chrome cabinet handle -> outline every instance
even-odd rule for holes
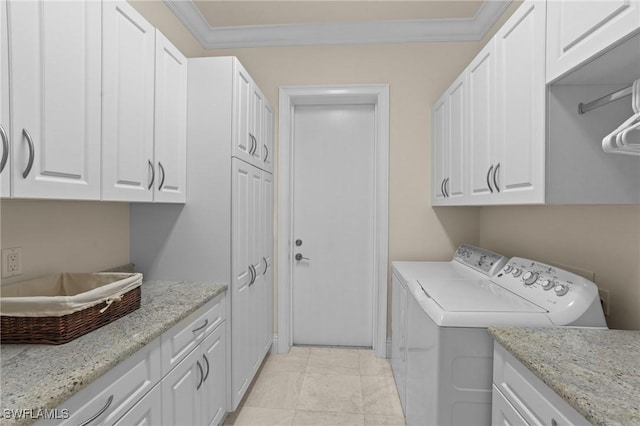
[[[443,179],[441,183],[441,193],[443,197],[446,197],[444,189],[444,185],[445,179]]]
[[[253,285],[255,281],[256,277],[256,272],[253,265],[250,265],[249,267],[250,275],[251,273],[251,278],[249,283],[249,287]]]
[[[22,175],[24,179],[26,179],[30,172],[32,168],[35,154],[35,151],[34,144],[30,135],[26,129],[23,129],[23,134],[27,141],[29,149],[30,154],[29,155],[29,160],[25,170]]]
[[[445,195],[448,199],[450,196],[450,195],[447,188],[447,184],[449,183],[450,178],[446,178],[444,182],[444,185]]]
[[[148,164],[151,170],[152,174],[150,182],[148,186],[148,190],[151,190],[155,179],[155,169],[152,162],[149,160],[148,159]]]
[[[203,325],[191,331],[194,333],[194,334],[205,328],[208,325],[209,319],[205,319],[205,321]]]
[[[91,423],[103,414],[109,407],[113,401],[114,396],[112,395],[108,398],[107,402],[103,408],[99,410],[96,414],[89,419],[84,422],[79,425],[81,426],[85,426]]]
[[[162,175],[158,190],[161,190],[164,184],[165,178],[165,171],[160,161],[158,162],[160,170],[162,173]]]
[[[196,361],[197,366],[200,372],[200,380],[196,388],[196,390],[199,390],[203,382],[203,378],[204,376],[203,372],[202,367],[199,361]]]
[[[205,354],[203,354],[203,357],[206,364],[206,372],[204,376],[203,381],[204,383],[207,379],[210,371],[210,367],[209,362]]]
[[[263,161],[266,162],[268,158],[269,150],[268,152],[268,148],[265,143],[264,145],[263,143],[263,145],[265,152],[265,156]]]
[[[1,124],[0,126],[0,135],[2,139],[3,151],[2,158],[0,161],[0,172],[1,174],[6,165],[8,160],[9,144],[8,138],[4,128]]]
[[[265,257],[263,257],[264,264],[264,268],[263,275],[265,275],[267,271],[268,267],[268,265],[267,261]]]
[[[499,169],[500,167],[500,163],[498,163],[495,168],[494,171],[493,176],[493,180],[494,186],[497,192],[499,193],[500,191],[496,177]]]
[[[494,191],[491,185],[490,178],[491,173],[494,167],[495,166],[491,165],[487,173],[486,180],[488,187],[491,193],[495,192]]]

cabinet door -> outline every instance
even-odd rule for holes
[[[264,285],[263,275],[260,272],[263,265],[262,246],[262,230],[261,201],[263,188],[262,187],[262,171],[255,166],[251,166],[250,177],[250,199],[249,206],[250,228],[250,244],[249,242],[250,261],[253,268],[253,282],[250,287],[250,305],[249,316],[251,340],[250,347],[250,380],[257,371],[260,365],[262,358],[261,324],[264,319],[261,316],[263,300],[261,296]]]
[[[489,203],[494,190],[493,184],[490,180],[495,164],[492,157],[494,153],[491,147],[495,140],[495,105],[496,101],[495,84],[495,39],[492,39],[470,64],[468,68],[468,128],[469,132],[467,156],[469,186],[468,204],[478,204]]]
[[[154,176],[153,139],[154,78],[155,30],[130,4],[123,0],[119,1],[108,0],[103,3],[104,42],[103,76],[103,172],[102,199],[107,200],[132,201],[151,201],[153,197],[153,183],[159,179],[156,172]]]
[[[9,82],[9,53],[8,48],[7,5],[5,0],[0,0],[0,197],[10,197],[11,193],[10,187],[11,175],[10,146],[10,137],[11,136],[9,102],[10,97]]]
[[[496,78],[497,84],[497,162],[494,167],[491,181],[497,183],[498,194],[494,194],[495,203],[544,203],[545,137],[545,95],[546,91],[544,75],[545,1],[525,1],[516,11],[496,35],[496,48],[498,69]]]
[[[261,318],[262,353],[265,354],[269,349],[271,345],[273,336],[273,308],[274,304],[273,297],[273,268],[272,264],[273,260],[273,175],[263,171],[262,186],[262,196],[261,198],[262,206],[260,215],[263,221],[261,230],[262,234],[261,243],[262,244],[263,268],[260,272],[262,276],[262,281],[263,290],[261,294],[262,305]]]
[[[263,118],[264,122],[263,143],[264,141],[262,158],[264,171],[265,170],[272,173],[274,164],[273,160],[274,154],[273,148],[274,132],[274,122],[273,124],[274,117],[273,110],[270,104],[265,99],[264,116]]]
[[[201,359],[204,363],[205,373],[201,389],[202,411],[203,417],[202,424],[207,425],[219,425],[226,412],[226,365],[225,328],[224,324],[220,326],[202,342],[200,346],[202,355]]]
[[[448,162],[447,136],[448,132],[448,121],[446,101],[446,93],[442,98],[435,103],[433,107],[432,118],[432,189],[432,205],[436,206],[446,204],[444,185],[448,172],[446,166]]]
[[[253,167],[240,159],[232,158],[232,246],[231,320],[232,374],[232,410],[236,409],[250,382],[250,352],[251,344],[250,335],[252,326],[249,321],[250,309],[250,284],[253,278],[250,250],[251,240],[250,236],[251,224],[251,181]]]
[[[255,143],[251,136],[252,130],[252,124],[251,120],[253,93],[253,83],[251,78],[247,72],[242,66],[239,61],[234,60],[234,99],[233,124],[233,141],[234,147],[232,155],[251,164],[253,158],[252,153]]]
[[[202,385],[205,370],[200,355],[201,353],[199,349],[195,349],[163,379],[161,383],[162,389],[162,424],[169,426],[176,425],[197,425],[201,424],[201,401],[199,392]]]
[[[9,26],[11,30],[10,42],[12,83],[12,140],[13,188],[15,197],[71,199],[100,199],[101,97],[101,6],[99,2],[53,2],[41,1],[12,1],[8,3]]]
[[[640,2],[635,0],[577,1],[561,0],[548,2],[547,25],[547,58],[546,81],[551,82],[566,73],[625,38],[640,28]]]
[[[256,84],[252,84],[252,110],[250,119],[251,125],[251,132],[250,132],[254,139],[254,147],[251,152],[252,160],[252,164],[262,167],[262,158],[264,142],[263,135],[264,127],[263,129],[264,109],[264,96]]]
[[[162,424],[162,400],[161,385],[158,384],[121,418],[115,423],[115,426],[150,426]]]
[[[444,188],[449,205],[461,204],[465,202],[465,179],[466,171],[464,154],[467,143],[467,125],[466,72],[464,72],[454,82],[447,92],[448,125],[447,140],[445,147],[448,151],[446,155],[449,163],[445,163],[446,177]]]
[[[154,200],[160,202],[186,202],[186,141],[187,131],[186,127],[187,109],[187,58],[161,33],[156,29],[156,45],[155,68],[156,72],[155,87],[155,136],[154,153],[157,179],[155,187]]]

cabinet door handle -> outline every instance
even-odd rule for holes
[[[491,185],[490,178],[491,173],[494,167],[495,166],[491,165],[487,173],[486,180],[488,187],[491,193],[495,192],[494,191]]]
[[[109,407],[113,401],[114,396],[112,395],[108,398],[107,402],[104,407],[99,410],[96,414],[84,422],[79,425],[81,426],[85,426],[91,423],[103,414]]]
[[[22,176],[26,179],[30,172],[32,168],[35,154],[35,149],[34,144],[30,135],[26,129],[23,129],[23,134],[28,144],[29,150],[29,158],[28,163],[25,170],[24,171]]]
[[[155,169],[152,162],[149,160],[148,159],[148,164],[151,170],[151,174],[152,173],[150,182],[148,186],[148,190],[151,190],[154,182],[155,180]]]
[[[268,265],[267,261],[265,257],[263,257],[264,265],[264,270],[262,275],[265,275],[267,271],[268,267]]]
[[[203,372],[202,367],[199,361],[196,361],[197,366],[200,372],[200,380],[196,388],[196,390],[199,390],[203,382],[203,378],[204,376]]]
[[[249,133],[249,137],[251,142],[251,145],[249,150],[249,154],[251,155],[255,154],[254,153],[256,143],[256,139],[254,137],[251,133]]]
[[[3,126],[1,124],[0,126],[0,136],[2,140],[3,150],[2,158],[0,161],[0,172],[1,174],[6,165],[8,160],[9,144],[8,137]]]
[[[264,145],[263,143],[263,145],[265,152],[265,156],[263,161],[266,162],[268,158],[269,150],[268,152],[268,148],[265,143]]]
[[[203,353],[203,358],[205,362],[206,366],[206,372],[204,376],[203,381],[204,383],[207,379],[210,371],[210,365],[208,360],[205,353],[204,355]]]
[[[444,184],[445,194],[448,199],[450,196],[449,192],[447,188],[447,186],[450,180],[450,178],[446,178]]]
[[[205,321],[203,325],[191,331],[194,333],[194,334],[205,328],[208,325],[209,319],[205,319]]]
[[[161,179],[158,190],[162,190],[163,184],[164,186],[165,176],[165,172],[164,168],[161,163],[162,162],[158,162],[160,170],[162,173]]]
[[[445,195],[444,186],[445,179],[443,179],[441,183],[441,193],[443,197],[447,196]]]
[[[499,168],[500,168],[500,163],[498,163],[495,168],[493,174],[493,180],[494,186],[496,190],[499,194],[500,191],[500,188],[499,188],[496,176],[497,176]]]
[[[250,265],[249,267],[250,277],[250,281],[248,285],[249,287],[252,286],[255,280],[254,270],[253,265]]]

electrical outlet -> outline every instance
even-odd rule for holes
[[[604,289],[598,288],[600,300],[601,300],[603,311],[605,315],[605,316],[609,316],[610,314],[609,291]]]
[[[22,274],[22,248],[9,248],[7,249],[2,249],[2,277],[5,278],[20,275]]]

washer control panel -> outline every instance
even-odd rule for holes
[[[454,255],[454,260],[462,263],[488,276],[493,276],[500,272],[509,259],[506,257],[497,253],[470,245],[466,244],[463,244],[459,246]]]
[[[566,325],[572,323],[565,318],[578,317],[586,311],[595,310],[598,318],[595,325],[599,326],[600,316],[604,325],[605,325],[600,304],[597,287],[593,282],[582,277],[557,267],[527,259],[514,257],[509,260],[492,280],[494,282],[504,288],[522,297],[546,310],[550,316],[556,315],[554,322],[558,325]]]

